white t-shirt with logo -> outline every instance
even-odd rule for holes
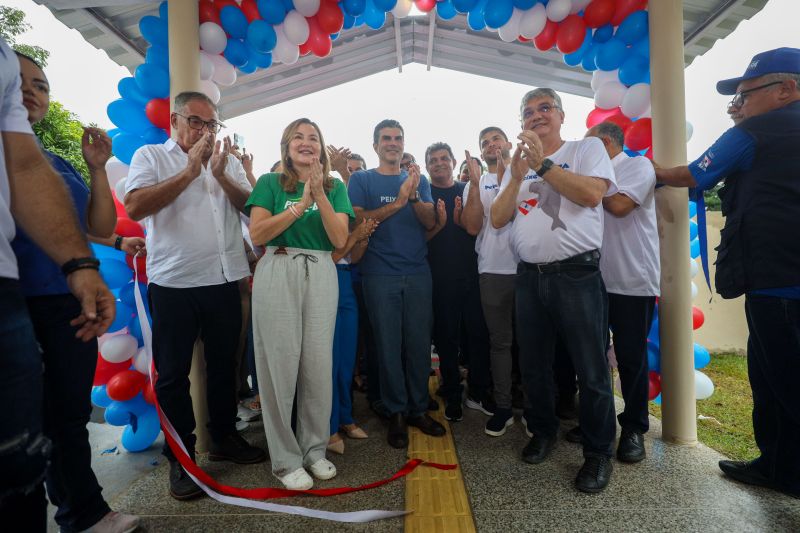
[[[483,225],[477,237],[475,250],[478,254],[478,273],[505,274],[516,274],[517,268],[517,261],[510,247],[511,225],[509,224],[499,229],[493,227],[490,218],[490,211],[492,202],[499,192],[499,187],[496,173],[484,173],[479,180],[480,197],[484,212],[483,217]],[[463,192],[463,204],[466,208],[471,183],[468,182]]]
[[[656,179],[654,168],[646,157],[630,157],[622,152],[612,160],[617,182],[618,192],[632,199],[638,206],[626,216],[618,217],[606,211],[604,234],[600,264],[601,273],[609,293],[633,296],[659,296],[660,278],[659,240],[657,229],[654,190]]]
[[[524,179],[517,197],[517,206],[512,220],[511,247],[515,255],[519,260],[531,263],[547,263],[563,260],[601,247],[603,235],[603,204],[593,207],[584,207],[573,202],[560,194],[548,183],[531,170]],[[576,174],[604,179],[610,184],[605,196],[616,194],[617,189],[612,165],[601,139],[591,137],[582,140],[565,142],[557,151],[548,157],[557,166]],[[500,189],[505,189],[512,180],[509,167]]]

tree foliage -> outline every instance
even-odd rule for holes
[[[31,57],[43,66],[46,66],[49,55],[49,51],[37,46],[17,42],[17,37],[23,34],[32,27],[25,20],[25,13],[21,10],[5,6],[0,6],[0,35],[13,49]]]

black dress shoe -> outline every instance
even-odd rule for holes
[[[262,462],[266,460],[268,456],[265,451],[257,447],[251,445],[242,437],[238,434],[232,434],[220,440],[212,440],[209,446],[209,453],[208,457],[210,461],[230,461],[237,464],[253,464]]]
[[[446,431],[443,425],[432,419],[427,413],[413,417],[409,417],[407,420],[407,424],[417,428],[424,433],[431,436],[440,437],[445,435]]]
[[[643,435],[636,431],[623,429],[620,438],[617,450],[617,458],[621,461],[627,463],[634,463],[642,461],[646,456]]]
[[[800,499],[800,491],[794,491],[781,486],[777,484],[768,478],[759,470],[754,461],[747,462],[739,461],[721,460],[719,464],[720,469],[729,477],[740,482],[756,486],[760,486],[772,489],[797,499]]]
[[[405,416],[401,412],[390,415],[387,441],[391,447],[399,449],[406,448],[408,445],[408,434]]]
[[[532,464],[538,464],[544,461],[549,455],[555,445],[556,439],[552,438],[547,439],[534,435],[522,451],[522,457],[525,462]]]
[[[577,426],[567,431],[564,435],[565,438],[568,442],[580,444],[582,441],[582,432],[580,426]]]
[[[169,490],[171,496],[178,500],[187,500],[199,497],[203,494],[203,491],[185,471],[178,461],[170,461]]]
[[[610,458],[603,456],[591,456],[585,458],[584,464],[579,471],[575,481],[575,486],[579,491],[587,493],[597,493],[603,491],[608,484],[613,470],[613,466]]]

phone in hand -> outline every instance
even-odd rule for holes
[[[233,140],[234,144],[238,147],[240,153],[245,147],[245,140],[244,136],[237,133],[234,133]]]

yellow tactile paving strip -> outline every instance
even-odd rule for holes
[[[461,471],[460,465],[458,469],[446,471],[423,467],[418,468],[406,478],[405,485],[406,510],[413,511],[405,517],[405,533],[476,532],[475,526]],[[409,428],[409,440],[408,453],[409,457],[419,458],[427,461],[446,464],[459,464],[454,441],[448,422],[444,418],[444,402],[440,401],[440,408],[438,412],[428,412],[448,429],[446,436],[438,438],[427,436],[415,428]],[[438,385],[438,379],[432,376],[428,385],[432,393]]]

